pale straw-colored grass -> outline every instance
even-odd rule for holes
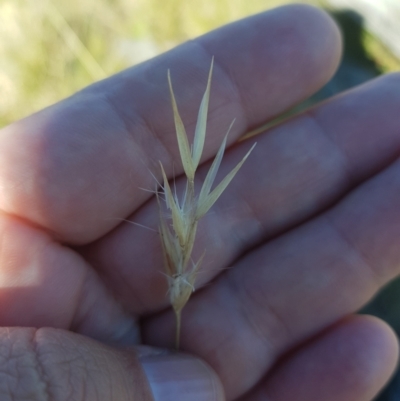
[[[195,282],[204,254],[196,261],[192,260],[191,255],[195,240],[198,222],[208,211],[221,195],[254,148],[255,143],[234,169],[222,179],[220,183],[213,188],[214,181],[221,163],[226,145],[228,133],[233,125],[233,121],[226,134],[204,181],[199,194],[195,194],[195,174],[201,158],[205,141],[208,109],[213,63],[212,61],[209,73],[207,86],[199,109],[193,144],[190,146],[182,120],[180,116],[171,83],[170,73],[168,70],[168,79],[178,144],[181,160],[186,177],[186,184],[184,192],[180,198],[172,191],[162,164],[160,162],[163,179],[161,191],[165,202],[165,208],[161,203],[159,193],[157,197],[160,211],[160,224],[159,228],[169,288],[169,298],[176,315],[176,348],[179,348],[180,338],[181,314],[182,310],[188,301],[193,290]]]

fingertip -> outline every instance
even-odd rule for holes
[[[329,401],[370,400],[374,398],[381,390],[392,375],[398,361],[398,343],[394,332],[386,323],[375,317],[361,315],[357,316],[352,315],[342,320],[285,357],[250,396],[244,400],[261,400],[266,394],[272,399],[277,401],[295,399],[299,401],[315,399]]]
[[[288,11],[292,18],[296,19],[302,26],[306,28],[308,47],[311,50],[310,55],[310,66],[313,67],[313,71],[320,79],[319,85],[322,86],[334,75],[340,63],[343,49],[342,33],[337,23],[329,13],[320,7],[304,4],[290,4],[282,7]]]
[[[348,328],[353,328],[354,332],[349,338],[354,342],[353,347],[355,351],[354,357],[363,368],[359,377],[362,385],[370,385],[371,381],[375,381],[377,388],[381,388],[390,378],[397,367],[399,356],[399,344],[398,339],[393,329],[384,321],[374,316],[368,315],[362,315],[353,317]]]
[[[376,396],[389,380],[396,368],[398,360],[399,351],[398,340],[393,330],[387,323],[376,317],[368,315],[353,315],[344,319],[335,326],[328,330],[325,335],[322,335],[317,346],[322,362],[324,354],[327,368],[333,378],[332,382],[333,386],[342,386],[343,394],[349,394],[356,399],[371,399]]]
[[[335,73],[339,65],[342,51],[342,42],[339,28],[331,16],[320,8],[302,4],[293,4],[283,6],[254,15],[221,28],[198,39],[208,53],[216,55],[216,62],[228,75],[241,95],[242,106],[251,118],[250,125],[256,125],[272,117],[277,115],[318,91]],[[233,63],[232,54],[238,54]],[[232,41],[236,36],[238,40]]]

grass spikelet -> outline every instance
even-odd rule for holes
[[[212,187],[223,157],[229,132],[234,122],[230,126],[211,166],[198,196],[196,196],[194,185],[195,173],[200,161],[205,142],[208,108],[210,93],[213,64],[212,60],[205,92],[199,109],[193,144],[190,146],[182,120],[179,113],[171,82],[170,72],[168,70],[168,80],[178,145],[182,164],[187,180],[185,190],[180,201],[172,191],[162,164],[160,162],[163,181],[161,190],[165,201],[165,209],[161,204],[159,192],[156,194],[160,212],[160,221],[159,230],[164,257],[164,262],[169,286],[168,295],[176,316],[176,348],[179,348],[180,338],[181,316],[182,310],[188,301],[194,289],[195,281],[205,253],[196,263],[191,259],[191,255],[195,240],[198,222],[214,204],[232,180],[255,146],[255,143],[244,157],[231,172],[226,175],[213,190]]]

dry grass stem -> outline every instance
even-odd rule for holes
[[[172,191],[162,164],[160,163],[163,180],[161,189],[166,208],[161,204],[160,196],[157,192],[160,215],[160,224],[159,228],[164,258],[164,262],[168,280],[170,301],[176,316],[176,348],[179,348],[180,338],[181,313],[194,289],[194,285],[204,254],[195,262],[191,259],[191,255],[195,240],[198,222],[208,211],[221,195],[254,148],[255,143],[244,157],[230,173],[213,189],[212,188],[223,157],[228,135],[233,123],[231,124],[206,177],[198,196],[196,197],[194,183],[196,170],[200,162],[205,140],[207,119],[213,63],[212,61],[208,77],[207,86],[199,109],[193,144],[190,146],[183,122],[180,116],[171,83],[170,73],[168,70],[168,79],[178,144],[183,168],[187,179],[184,193],[180,199]]]

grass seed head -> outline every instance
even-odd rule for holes
[[[191,255],[195,240],[198,222],[209,210],[221,195],[234,177],[253,149],[255,144],[231,172],[226,175],[216,187],[212,189],[226,146],[228,135],[234,121],[232,122],[203,183],[199,196],[196,196],[194,186],[195,173],[201,159],[205,141],[209,100],[214,59],[212,59],[206,89],[201,102],[192,146],[190,146],[173,91],[170,73],[168,70],[168,80],[178,145],[182,164],[187,180],[185,190],[181,200],[172,192],[167,176],[160,162],[163,180],[162,189],[165,201],[165,208],[161,203],[159,193],[157,197],[160,211],[160,224],[159,229],[164,257],[165,268],[168,279],[170,301],[176,315],[177,328],[176,333],[176,348],[179,348],[181,317],[181,312],[194,290],[195,280],[205,254],[196,262],[192,262]]]

